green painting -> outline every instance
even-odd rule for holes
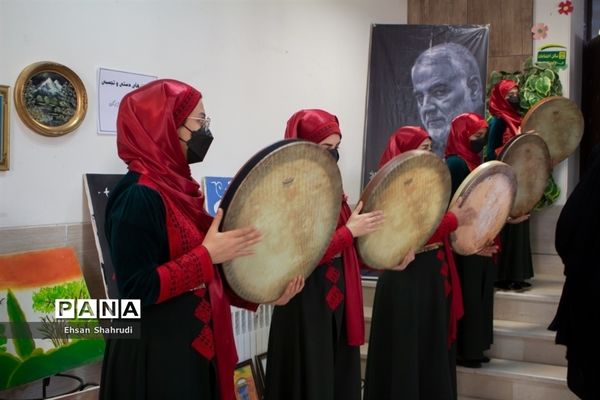
[[[74,338],[65,333],[65,326],[72,324],[96,324],[96,321],[74,321],[54,319],[54,304],[56,299],[85,299],[90,297],[73,248],[57,248],[44,250],[0,255],[0,391],[27,383],[89,363],[101,360],[104,352],[104,341],[100,339],[88,339]]]

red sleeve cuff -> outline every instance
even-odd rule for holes
[[[159,303],[174,297],[208,283],[214,278],[215,271],[210,255],[204,246],[198,246],[189,252],[158,267],[157,272],[159,277],[160,289],[158,298],[156,302]]]
[[[348,227],[344,225],[345,226],[342,226],[336,230],[336,235],[339,235],[340,239],[338,240],[341,240],[343,244],[343,248],[353,245],[353,242],[354,238],[351,232]]]
[[[353,241],[354,239],[349,229],[345,225],[340,227],[335,231],[333,236],[327,249],[319,264],[320,265],[324,264],[330,261],[335,256],[340,253],[346,248],[353,245]]]

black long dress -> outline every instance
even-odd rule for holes
[[[505,224],[500,234],[501,248],[498,257],[497,282],[523,282],[534,277],[534,273],[530,241],[530,222],[528,218],[527,220],[516,224]]]
[[[483,352],[489,349],[493,341],[493,313],[495,266],[491,257],[485,257],[476,255],[466,256],[455,255],[455,260],[460,278],[463,295],[464,313],[463,318],[459,321],[457,341],[457,355],[459,359],[470,360],[480,360],[484,358]]]
[[[444,258],[443,248],[415,255],[415,260],[403,271],[386,270],[379,276],[374,300],[369,349],[365,379],[364,400],[426,400],[430,399],[447,400],[456,398],[455,382],[456,378],[453,352],[448,350],[448,334],[449,300],[445,295],[444,286],[444,278],[440,272]]]
[[[349,346],[346,331],[344,301],[335,310],[331,310],[326,301],[327,292],[335,285],[341,292],[345,293],[344,270],[341,257],[333,259],[331,263],[319,266],[315,270],[306,280],[304,289],[284,306],[275,307],[271,323],[267,359],[268,364],[264,400],[360,400],[360,348],[356,346]],[[336,283],[332,282],[331,276],[336,276]],[[332,268],[338,273],[332,272]]]
[[[598,309],[600,302],[600,267],[596,253],[600,247],[600,146],[596,146],[591,153],[591,166],[568,199],[562,210],[556,228],[555,247],[565,266],[565,282],[557,313],[549,329],[557,331],[556,342],[567,346],[568,373],[567,380],[570,390],[583,399],[600,399],[600,349],[597,330],[600,323],[600,313]]]
[[[484,358],[483,352],[491,347],[493,340],[493,315],[494,283],[496,275],[496,267],[491,257],[485,257],[476,255],[462,256],[455,254],[455,259],[461,282],[463,296],[464,312],[463,318],[459,322],[459,327],[457,341],[457,357],[464,360],[477,361]],[[459,157],[454,155],[448,157],[447,164],[451,172],[453,193],[457,190],[460,184],[469,174],[468,165]]]
[[[165,207],[159,194],[150,188],[137,184],[138,174],[129,172],[113,192],[107,208],[107,232],[116,273],[121,298],[142,298],[141,339],[107,339],[103,365],[100,400],[162,400],[167,399],[188,400],[218,400],[218,395],[215,365],[192,349],[191,344],[203,327],[203,323],[194,317],[195,309],[203,299],[189,292],[158,304],[154,304],[159,294],[159,281],[155,275],[149,275],[149,279],[136,279],[136,275],[143,274],[170,260],[165,219]]]
[[[503,228],[500,234],[501,242],[501,249],[498,256],[497,275],[496,281],[500,282],[523,282],[534,277],[530,239],[530,222],[527,220],[517,224],[506,224]],[[493,117],[488,130],[488,150],[486,154],[486,161],[495,160],[496,158],[495,149],[502,145],[502,136],[506,126],[505,122],[501,118]]]

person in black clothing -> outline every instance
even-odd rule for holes
[[[564,265],[565,282],[557,313],[549,329],[556,331],[556,343],[567,346],[568,373],[567,380],[569,389],[584,400],[600,399],[600,351],[597,328],[600,323],[600,313],[598,309],[600,302],[600,291],[598,287],[600,280],[600,269],[596,252],[600,247],[600,145],[596,145],[590,156],[590,167],[568,199],[562,210],[556,226],[555,247]]]

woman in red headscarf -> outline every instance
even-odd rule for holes
[[[462,315],[462,300],[459,280],[447,242],[448,235],[457,228],[459,223],[464,224],[472,217],[472,210],[463,209],[458,215],[450,212],[446,214],[425,248],[418,252],[410,264],[384,271],[379,275],[374,301],[365,380],[364,400],[401,399],[414,400],[425,399],[448,400],[456,398],[456,373],[453,346],[456,336],[457,322]],[[431,151],[432,140],[424,129],[414,126],[404,126],[393,133],[381,158],[380,168],[393,158],[407,151],[418,149]]]
[[[513,219],[509,218],[508,223],[503,229],[500,235],[502,250],[498,258],[498,270],[496,287],[509,290],[519,290],[532,286],[526,280],[531,279],[534,275],[530,243],[529,223],[528,219],[529,215]],[[509,80],[501,80],[492,90],[489,101],[489,112],[493,117],[490,123],[488,145],[485,160],[494,160],[511,138],[520,133],[521,122],[519,88],[516,82]]]
[[[488,125],[484,118],[475,113],[464,113],[455,117],[451,123],[450,131],[445,152],[447,165],[450,169],[452,178],[452,192],[454,193],[462,182],[469,174],[473,170],[482,163],[482,158],[481,153],[486,143],[487,135]]]
[[[489,113],[493,116],[489,129],[488,147],[486,155],[486,160],[494,160],[507,142],[519,133],[522,119],[520,113],[520,105],[519,90],[517,82],[510,80],[502,80],[494,86],[491,92],[489,100]]]
[[[360,361],[359,347],[364,343],[364,323],[361,280],[359,270],[359,262],[352,239],[377,230],[383,222],[383,214],[379,211],[360,214],[361,204],[352,212],[344,197],[337,227],[330,244],[318,266],[307,279],[304,290],[284,307],[275,307],[271,324],[268,349],[265,400],[361,400]],[[312,109],[297,111],[288,121],[285,135],[286,139],[303,139],[319,144],[337,159],[341,133],[337,117],[323,110]]]
[[[459,324],[457,344],[457,363],[462,366],[474,368],[480,367],[482,362],[490,361],[482,352],[489,349],[493,340],[493,305],[495,270],[494,262],[491,257],[499,248],[495,245],[491,244],[477,255],[467,256],[454,255],[461,281],[464,305],[464,315]],[[486,142],[488,124],[480,115],[473,113],[465,113],[457,116],[452,120],[446,151],[446,161],[451,173],[452,181],[453,194],[471,171],[481,164],[481,153]]]
[[[234,400],[233,373],[237,360],[231,325],[230,301],[239,306],[254,309],[256,305],[245,302],[234,295],[221,279],[217,264],[252,253],[252,248],[261,238],[260,233],[252,227],[225,232],[217,231],[223,214],[221,209],[214,220],[203,210],[203,196],[196,181],[192,178],[189,163],[202,161],[212,139],[200,92],[185,83],[173,80],[156,80],[126,95],[121,102],[117,119],[117,145],[120,158],[126,162],[129,171],[111,193],[106,210],[106,232],[120,297],[127,299],[142,299],[140,338],[135,340],[118,338],[107,340],[103,366],[100,398],[104,400],[165,399],[207,399]],[[302,288],[302,279],[292,281],[278,302],[282,304]]]

